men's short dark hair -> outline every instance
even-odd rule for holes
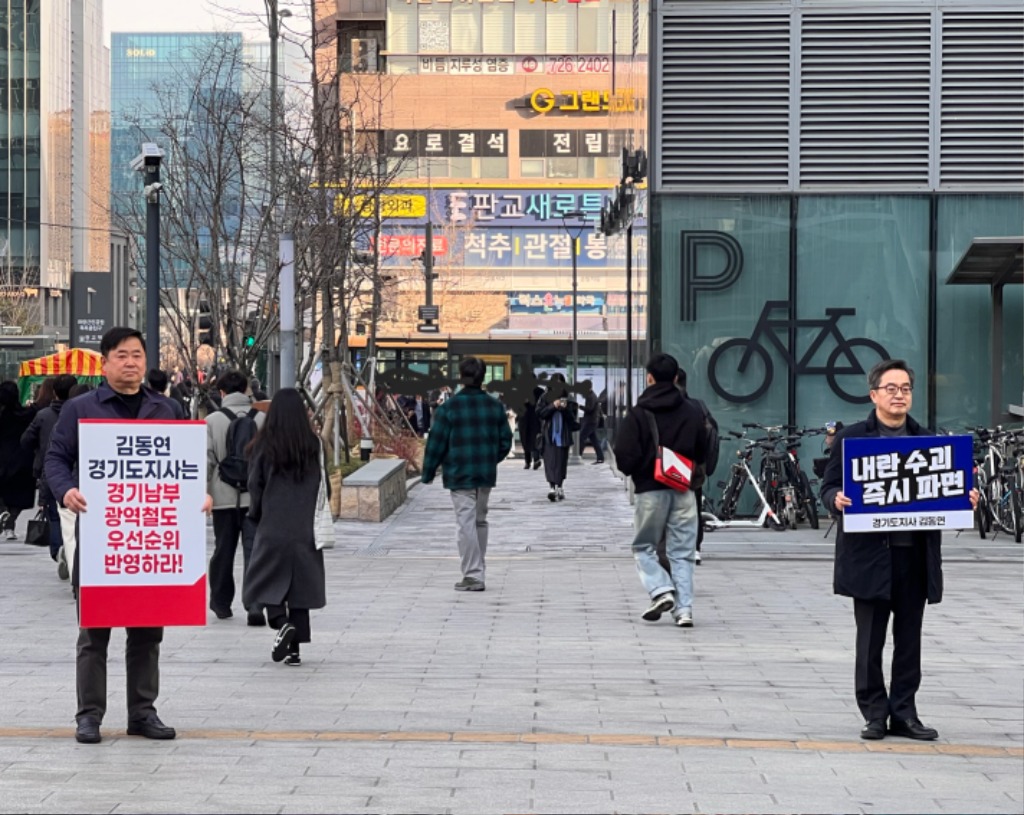
[[[161,394],[165,392],[168,382],[168,376],[164,371],[157,369],[151,369],[147,375],[147,382],[152,389]]]
[[[61,401],[66,401],[70,393],[71,389],[75,387],[78,383],[77,377],[71,374],[61,374],[56,377],[53,385],[56,398]]]
[[[218,390],[225,394],[240,393],[245,393],[249,384],[245,375],[237,371],[233,370],[220,375],[217,379],[216,385]]]
[[[121,326],[117,326],[110,329],[102,336],[100,344],[100,354],[105,357],[108,356],[109,352],[117,348],[127,340],[131,338],[137,338],[142,345],[144,352],[146,347],[145,341],[141,332],[136,329]]]
[[[476,387],[480,387],[483,383],[486,370],[485,363],[476,357],[469,356],[461,360],[459,364],[459,371],[462,384]]]
[[[914,386],[915,375],[913,370],[908,365],[905,360],[899,359],[891,359],[881,361],[872,367],[868,374],[868,382],[869,388],[873,390],[878,388],[882,378],[887,371],[894,370],[901,370],[907,373],[910,381],[910,385]]]
[[[651,357],[646,366],[646,370],[652,377],[656,383],[673,382],[679,372],[679,366],[677,360],[669,354],[660,353]]]

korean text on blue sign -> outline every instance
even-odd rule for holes
[[[844,531],[849,532],[909,532],[921,530],[972,528],[973,516],[969,497],[973,473],[972,438],[964,436],[851,438],[843,440],[843,492],[853,503],[844,511]]]

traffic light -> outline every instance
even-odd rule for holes
[[[196,318],[196,329],[197,341],[199,345],[214,345],[213,338],[213,316],[211,311],[209,302],[205,300],[200,300]]]
[[[255,316],[251,315],[244,320],[243,346],[247,349],[253,348],[256,344],[257,322]]]

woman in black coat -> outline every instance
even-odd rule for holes
[[[33,454],[21,447],[21,437],[30,425],[36,413],[34,408],[21,406],[17,384],[12,381],[0,382],[0,527],[7,540],[16,540],[15,523],[19,514],[24,510],[32,507],[35,501],[36,481],[33,472]]]
[[[566,477],[569,452],[573,443],[573,431],[578,429],[577,416],[577,404],[569,393],[563,374],[557,373],[552,375],[547,393],[538,401],[537,412],[539,419],[543,422],[542,431],[544,444],[543,457],[546,478],[550,486],[548,499],[553,502],[565,499],[563,484]]]
[[[265,606],[270,626],[278,630],[272,651],[272,660],[294,666],[301,665],[299,644],[311,642],[309,610],[325,607],[326,599],[323,553],[315,547],[314,523],[321,473],[321,445],[311,426],[303,401],[295,389],[286,388],[278,391],[271,401],[265,422],[250,445],[249,516],[258,524],[251,559],[245,575],[244,602],[246,607]]]

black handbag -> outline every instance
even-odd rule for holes
[[[31,519],[28,523],[25,541],[27,545],[46,547],[50,546],[50,521],[46,518],[44,510],[40,509],[34,518]]]

